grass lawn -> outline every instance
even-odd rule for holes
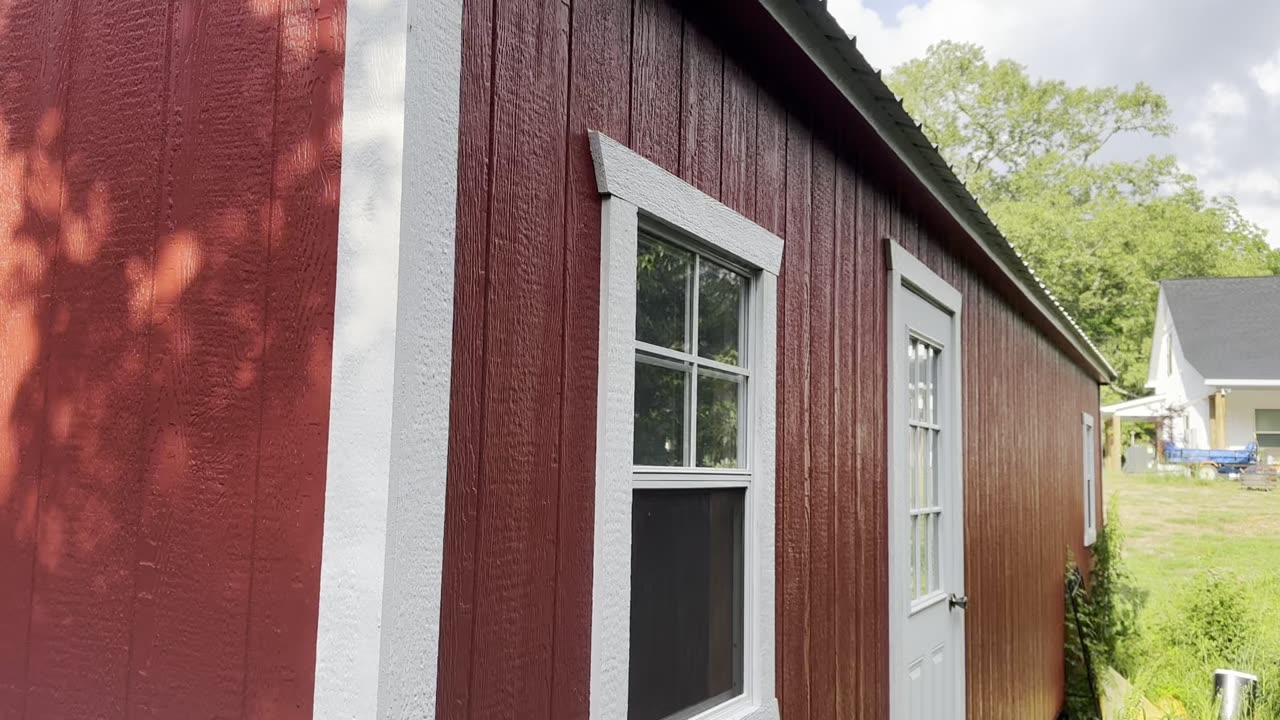
[[[1280,641],[1280,491],[1266,492],[1244,490],[1234,480],[1201,481],[1179,477],[1108,475],[1104,478],[1105,503],[1118,505],[1125,563],[1144,602],[1138,612],[1139,637],[1130,642],[1129,678],[1172,716],[1198,719],[1204,715],[1202,697],[1210,691],[1214,666],[1225,662],[1262,676],[1264,691],[1280,684]],[[1247,617],[1247,640],[1229,659],[1184,639],[1204,627],[1206,637],[1223,634],[1212,620],[1231,613],[1215,605],[1206,606],[1203,598],[1221,596]],[[1209,594],[1202,590],[1217,577],[1226,582]],[[1200,605],[1195,606],[1197,587],[1201,588]],[[1272,718],[1273,712],[1264,712],[1259,718]],[[1209,619],[1189,618],[1197,613]]]

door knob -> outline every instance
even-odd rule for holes
[[[949,597],[949,609],[959,608],[963,610],[967,609],[968,601],[967,596],[959,596],[953,593]]]

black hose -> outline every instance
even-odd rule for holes
[[[1098,718],[1102,718],[1101,700],[1096,687],[1095,677],[1085,633],[1081,625],[1076,593],[1083,585],[1083,578],[1078,568],[1073,568],[1071,577],[1069,579],[1068,594],[1071,600],[1072,610],[1076,626],[1090,691]]]

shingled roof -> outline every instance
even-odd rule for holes
[[[1201,278],[1162,281],[1161,287],[1171,322],[1175,329],[1184,355],[1190,364],[1206,379],[1237,380],[1280,380],[1280,333],[1276,333],[1277,311],[1280,307],[1280,276]]]

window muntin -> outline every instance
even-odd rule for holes
[[[749,311],[753,277],[720,259],[642,230],[637,245],[636,385],[635,389],[628,720],[682,720],[744,695],[746,556],[750,475],[747,420],[750,416]]]
[[[941,591],[940,562],[940,536],[943,512],[938,486],[940,437],[943,431],[939,409],[941,347],[912,334],[908,339],[907,357],[908,483],[909,532],[908,545],[910,562],[909,583],[909,596],[914,603]]]

